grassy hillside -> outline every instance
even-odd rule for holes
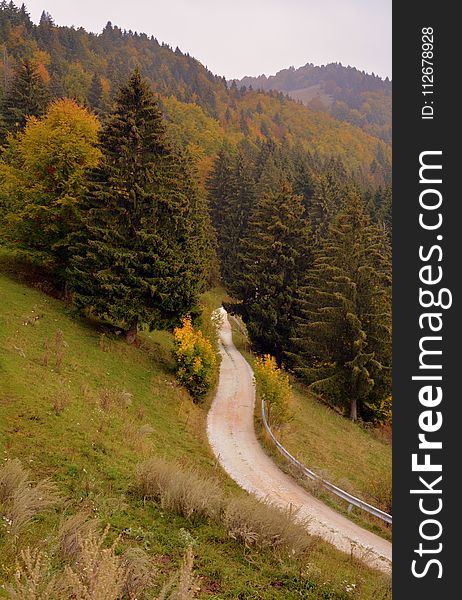
[[[53,559],[54,568],[61,568],[56,552],[56,532],[63,515],[71,515],[83,509],[98,517],[102,525],[110,524],[109,539],[121,534],[116,550],[121,554],[130,546],[143,547],[156,563],[159,585],[179,563],[187,545],[193,544],[196,572],[201,578],[199,598],[354,598],[376,599],[389,597],[389,581],[320,541],[314,541],[308,552],[296,559],[276,555],[271,550],[248,547],[230,536],[223,525],[205,518],[189,519],[154,502],[144,502],[134,490],[136,464],[149,457],[162,457],[176,462],[171,471],[191,465],[203,476],[217,478],[221,488],[231,494],[240,494],[233,484],[218,468],[208,448],[205,432],[206,407],[197,407],[174,381],[170,354],[171,336],[164,332],[144,333],[138,347],[129,346],[119,337],[77,317],[64,303],[3,275],[0,279],[0,451],[4,459],[19,458],[35,480],[49,476],[57,485],[64,502],[58,508],[36,515],[24,529],[15,544],[10,538],[6,526],[0,527],[0,585],[12,580],[19,550],[28,546],[44,548]],[[205,314],[220,302],[222,294],[218,291],[203,297]]]

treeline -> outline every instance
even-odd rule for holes
[[[388,78],[384,80],[374,74],[368,74],[350,66],[345,67],[339,63],[334,63],[318,66],[309,63],[297,69],[291,67],[280,71],[273,76],[245,77],[236,83],[265,91],[276,90],[283,93],[300,92],[292,95],[315,109],[329,112],[338,119],[352,124],[390,143],[392,134],[392,118],[391,107],[392,85]]]
[[[305,379],[316,393],[348,413],[352,419],[386,421],[391,417],[391,264],[390,257],[391,189],[360,194],[338,160],[321,161],[298,149],[291,149],[264,143],[257,153],[244,144],[236,153],[224,146],[217,158],[208,183],[212,216],[217,233],[219,258],[224,282],[238,302],[227,307],[243,317],[254,345],[259,352],[272,354],[283,364]]]
[[[269,139],[294,145],[301,144],[305,150],[325,156],[341,156],[346,168],[367,185],[385,185],[390,179],[391,148],[381,140],[318,111],[311,110],[297,103],[280,91],[258,92],[244,86],[228,85],[223,77],[216,76],[194,58],[146,34],[123,30],[109,22],[100,35],[89,33],[82,28],[56,26],[48,13],[44,12],[37,26],[32,22],[25,6],[16,7],[14,2],[0,2],[0,100],[6,123],[0,124],[0,130],[8,131],[16,116],[10,110],[11,98],[16,96],[18,74],[24,67],[33,70],[49,100],[70,97],[103,117],[109,112],[115,92],[138,64],[161,102],[161,108],[170,125],[176,141],[187,146],[199,159],[199,169],[204,178],[217,151],[224,140],[234,145],[245,138],[252,143]]]
[[[257,351],[268,353],[309,382],[316,393],[356,418],[381,422],[390,417],[390,258],[391,210],[390,163],[386,144],[298,105],[276,92],[267,94],[230,87],[207,72],[197,61],[144,36],[109,26],[98,36],[74,28],[56,27],[46,13],[38,26],[32,24],[25,8],[3,1],[0,5],[0,34],[5,40],[2,71],[0,185],[0,238],[22,256],[46,269],[51,279],[82,311],[125,331],[131,341],[140,328],[175,328],[186,315],[197,315],[199,294],[219,277],[238,302],[232,308],[242,314]],[[178,99],[187,88],[197,92],[189,104]],[[163,80],[150,61],[174,86],[158,93]],[[216,105],[200,100],[207,90],[214,90]],[[119,68],[109,68],[116,53],[120,58]],[[141,67],[122,77],[140,59]],[[219,119],[210,115],[217,108]]]
[[[47,269],[54,282],[70,296],[77,307],[86,313],[124,330],[130,342],[141,328],[173,328],[185,316],[198,314],[198,296],[208,283],[214,264],[213,234],[205,196],[199,192],[192,162],[169,142],[161,111],[148,84],[136,69],[117,94],[113,107],[101,126],[97,117],[71,99],[58,100],[51,103],[42,117],[28,116],[24,123],[15,123],[14,135],[10,132],[0,160],[0,203],[3,225],[2,238],[19,254]],[[34,96],[30,87],[28,100],[32,105],[41,95]]]

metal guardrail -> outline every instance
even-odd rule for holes
[[[265,429],[281,454],[287,459],[301,470],[309,479],[320,482],[324,487],[337,496],[348,502],[351,510],[351,506],[355,506],[369,513],[391,525],[392,523],[392,516],[369,504],[341,489],[324,479],[306,467],[288,452],[276,438],[270,428],[266,418],[264,398],[262,401],[261,408],[262,414],[262,418]]]

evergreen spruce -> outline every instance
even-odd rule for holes
[[[69,274],[69,282],[76,305],[126,331],[128,341],[134,341],[138,327],[169,328],[177,324],[180,318],[197,310],[197,297],[203,277],[203,265],[198,259],[197,241],[198,229],[194,223],[193,205],[186,167],[182,159],[174,154],[168,142],[161,114],[151,91],[136,70],[119,92],[113,112],[109,116],[101,135],[102,164],[93,174],[90,192],[82,210],[82,234],[75,240],[73,261]]]
[[[7,91],[2,103],[2,133],[4,138],[7,132],[16,133],[24,129],[28,117],[33,116],[39,117],[45,113],[49,97],[46,85],[33,64],[30,60],[24,60],[17,68],[10,87]]]
[[[222,277],[225,284],[230,285],[240,273],[239,251],[241,241],[245,235],[249,215],[255,200],[255,181],[251,161],[243,149],[239,150],[236,157],[232,156],[229,150],[225,147],[220,152],[214,164],[208,185],[213,222],[217,234],[218,250]]]
[[[302,197],[293,194],[289,184],[280,180],[274,191],[268,191],[260,197],[251,213],[246,235],[241,245],[240,261],[241,265],[241,276],[235,279],[231,289],[238,299],[242,301],[241,311],[252,340],[259,351],[273,354],[280,364],[285,351],[289,350],[290,339],[295,335],[296,298],[301,279],[307,268],[309,249],[308,225]]]
[[[390,394],[391,336],[390,295],[390,258],[389,247],[381,229],[370,223],[358,194],[350,193],[346,198],[340,211],[329,227],[326,237],[316,249],[314,265],[299,293],[301,309],[295,342],[297,347],[298,371],[312,384],[312,388],[330,402],[349,408],[350,419],[355,420],[360,416],[367,418],[368,405],[378,403]]]
[[[103,99],[103,90],[101,82],[101,77],[96,73],[94,73],[88,94],[88,103],[91,109],[97,114],[103,113],[104,104]]]

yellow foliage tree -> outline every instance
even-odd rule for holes
[[[51,104],[45,116],[39,119],[34,117],[29,118],[24,131],[15,137],[10,136],[6,147],[0,159],[0,201],[9,223],[6,234],[16,247],[26,252],[37,261],[59,270],[65,268],[67,260],[67,239],[76,221],[76,208],[85,191],[88,170],[97,166],[101,154],[97,146],[99,123],[96,117],[72,100],[62,99]]]
[[[290,414],[290,409],[289,405],[291,396],[291,387],[288,376],[277,366],[276,359],[268,354],[266,354],[262,357],[257,357],[254,368],[256,387],[258,396],[264,400],[267,407],[268,419],[271,425],[278,427],[282,426],[289,420]]]

